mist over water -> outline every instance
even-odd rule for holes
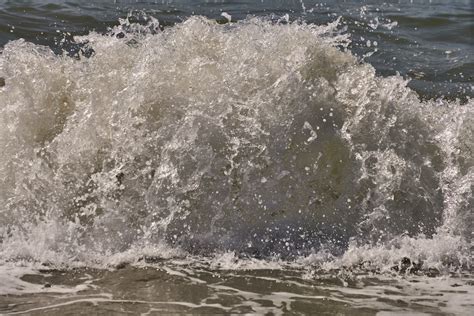
[[[439,47],[430,52],[428,41],[415,46],[397,43],[412,36],[396,4],[342,5],[336,1],[324,4],[297,1],[284,11],[277,2],[267,8],[265,1],[254,6],[248,17],[243,7],[228,5],[191,6],[187,1],[163,4],[169,12],[144,1],[142,11],[129,11],[128,2],[113,4],[110,21],[86,5],[57,3],[31,5],[8,1],[0,6],[0,18],[31,13],[40,18],[52,12],[51,20],[65,19],[64,29],[49,25],[40,36],[23,22],[7,32],[4,21],[0,21],[0,126],[0,279],[0,294],[38,292],[45,289],[28,285],[28,269],[93,268],[98,271],[85,273],[74,287],[57,287],[61,294],[87,290],[94,279],[112,286],[103,269],[154,264],[174,278],[207,285],[199,291],[229,291],[222,284],[217,287],[206,273],[230,270],[237,275],[220,275],[223,281],[241,277],[238,271],[281,270],[281,275],[273,276],[281,284],[302,273],[297,288],[328,273],[330,277],[344,280],[339,270],[385,273],[403,273],[472,275],[472,222],[474,170],[474,104],[472,98],[472,44],[462,37],[446,52],[449,40],[433,40]],[[404,11],[411,23],[421,23],[421,12]],[[140,277],[146,270],[126,270],[123,277]],[[466,4],[461,1],[445,7],[462,13]],[[98,23],[82,32],[76,28],[91,19]],[[406,60],[414,50],[428,56]],[[421,25],[443,23],[432,16]],[[457,26],[473,27],[460,16]],[[270,278],[256,272],[255,283]],[[182,296],[183,304],[188,307],[193,298]],[[250,292],[235,292],[251,301]],[[264,299],[279,303],[274,293]],[[458,297],[461,312],[467,304]],[[180,270],[184,262],[194,268]],[[462,290],[470,294],[468,284]]]

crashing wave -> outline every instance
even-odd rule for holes
[[[193,17],[180,24],[160,31],[156,20],[145,26],[125,22],[105,35],[94,33],[75,39],[86,48],[77,58],[55,55],[47,48],[21,40],[8,43],[0,56],[0,75],[6,82],[0,89],[0,252],[2,260],[13,261],[21,259],[70,265],[74,262],[89,264],[106,262],[108,257],[153,248],[158,256],[173,249],[204,256],[228,250],[249,257],[296,259],[323,251],[350,262],[371,250],[384,264],[401,254],[426,256],[425,243],[434,254],[430,258],[448,257],[459,266],[470,266],[468,253],[472,230],[473,136],[473,101],[462,104],[440,100],[421,101],[400,76],[378,77],[370,64],[362,63],[346,49],[349,37],[337,31],[337,22],[322,27],[298,22],[282,24],[255,18],[223,25],[202,17]]]

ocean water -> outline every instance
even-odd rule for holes
[[[318,314],[392,315],[401,314],[471,315],[474,311],[472,258],[474,158],[474,10],[470,1],[210,1],[0,1],[0,314],[129,314],[160,315],[164,313],[301,315]]]

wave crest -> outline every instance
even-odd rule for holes
[[[75,39],[87,46],[90,57],[71,58],[52,54],[49,49],[19,40],[6,45],[0,58],[0,74],[7,82],[0,90],[1,109],[0,202],[1,237],[0,252],[7,261],[30,256],[34,261],[45,259],[25,243],[55,253],[58,262],[72,260],[85,262],[151,245],[165,244],[205,256],[225,249],[252,256],[280,256],[294,258],[326,249],[339,256],[350,247],[383,247],[401,236],[426,240],[436,236],[459,236],[460,243],[468,242],[472,228],[468,221],[472,204],[473,101],[462,105],[441,100],[422,102],[401,77],[378,78],[370,65],[359,62],[346,48],[349,37],[336,31],[337,22],[324,27],[301,23],[279,24],[255,18],[224,25],[196,16],[161,32],[155,20],[143,27],[125,22],[105,35],[94,33]]]

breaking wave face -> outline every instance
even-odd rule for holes
[[[201,17],[194,17],[161,32],[154,21],[145,27],[125,22],[105,35],[94,33],[76,38],[86,53],[75,58],[55,55],[47,48],[20,40],[8,43],[0,56],[0,76],[6,79],[0,90],[0,224],[0,252],[3,262],[23,260],[61,264],[104,264],[110,256],[153,249],[162,256],[166,248],[204,257],[228,250],[245,257],[296,259],[324,251],[337,258],[389,262],[393,253],[460,267],[471,266],[470,247],[472,235],[474,124],[473,100],[463,104],[441,100],[421,101],[401,77],[376,77],[374,68],[345,51],[349,38],[336,32],[337,22],[323,27],[301,23],[278,23],[256,18],[223,25]]]

